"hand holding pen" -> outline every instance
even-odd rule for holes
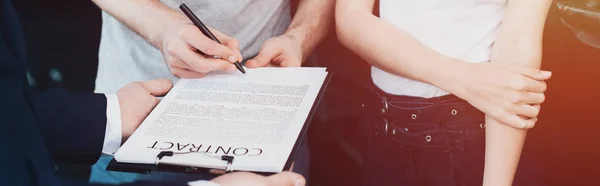
[[[237,71],[234,62],[243,60],[239,50],[239,42],[235,39],[224,34],[214,29],[210,29],[214,35],[222,44],[219,43],[204,35],[189,19],[184,16],[180,16],[179,20],[172,20],[171,26],[165,29],[165,33],[159,37],[155,38],[150,38],[161,51],[168,66],[171,73],[180,78],[198,78],[203,77],[208,73],[215,71],[232,72]]]
[[[202,22],[183,2],[180,6],[180,8],[183,12],[205,36],[209,38],[213,41],[219,43],[217,44],[222,44],[219,40]],[[234,64],[237,69],[241,72],[245,74],[245,70],[244,69],[239,62],[240,61],[233,61],[235,60],[234,56],[231,56],[226,59],[228,60]],[[206,52],[201,50],[199,50],[206,54],[208,54]],[[216,54],[218,55],[213,54],[211,55],[218,56],[220,55]],[[240,43],[236,43],[237,46]],[[239,49],[238,52],[239,54]]]

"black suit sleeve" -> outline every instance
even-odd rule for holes
[[[107,122],[106,115],[106,98],[104,94],[81,93],[77,94],[71,93],[63,89],[52,89],[35,96],[32,102],[39,124],[47,146],[55,160],[67,163],[90,164],[95,163],[101,154]]]

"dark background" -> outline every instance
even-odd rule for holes
[[[571,31],[560,23],[554,7],[549,16],[544,35],[544,47],[543,68],[553,72],[553,77],[548,83],[547,101],[544,105],[538,124],[530,133],[527,143],[532,143],[544,153],[538,158],[544,161],[546,178],[554,185],[599,185],[600,175],[598,168],[600,164],[600,123],[598,119],[599,98],[600,62],[600,50],[587,46],[576,39]],[[73,0],[56,0],[52,1],[34,0],[13,0],[22,21],[28,45],[28,57],[37,90],[43,90],[53,87],[62,87],[74,91],[93,91],[97,67],[97,52],[99,43],[101,23],[100,11],[91,1]],[[351,149],[360,144],[362,138],[359,134],[355,116],[359,105],[360,88],[368,74],[368,66],[363,61],[341,46],[333,33],[318,50],[318,62],[313,65],[327,66],[335,75],[321,108],[321,116],[311,126],[309,133],[309,143],[312,155],[310,185],[356,185],[360,179],[360,163]],[[57,70],[62,76],[51,78],[51,69]]]

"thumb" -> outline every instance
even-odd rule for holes
[[[173,86],[173,85],[170,80],[166,79],[162,78],[164,79],[159,79],[141,82],[142,85],[151,95],[156,96],[162,96],[166,94]]]
[[[306,180],[300,175],[296,173],[290,172],[283,172],[267,177],[267,181],[269,186],[305,186],[306,184]]]
[[[262,67],[264,67],[268,65],[275,56],[277,56],[278,52],[278,50],[271,49],[269,48],[265,48],[259,52],[259,54],[252,59],[247,61],[247,66],[251,68]]]

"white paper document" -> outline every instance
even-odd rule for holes
[[[246,74],[237,73],[231,74],[212,74],[200,79],[181,79],[175,85],[126,142],[114,155],[117,162],[152,164],[156,163],[156,157],[162,151],[172,151],[179,154],[161,159],[159,164],[168,164],[209,168],[222,168],[227,166],[227,162],[221,160],[221,155],[229,155],[234,157],[234,163],[229,167],[233,170],[267,172],[279,172],[283,170],[315,101],[318,96],[327,75],[325,68],[302,68],[268,68],[248,69]]]

